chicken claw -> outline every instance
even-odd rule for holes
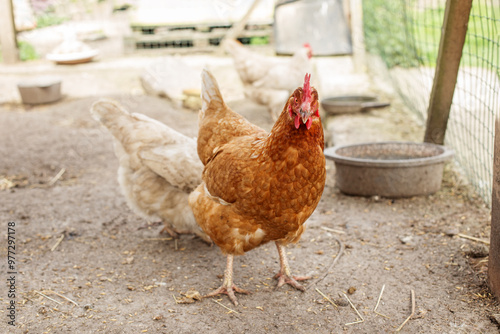
[[[277,246],[280,259],[280,271],[273,278],[278,279],[278,283],[275,289],[279,288],[285,284],[289,284],[295,288],[304,292],[305,291],[305,287],[296,281],[306,280],[312,278],[309,276],[292,276],[291,273],[286,254],[286,250],[284,246],[276,242],[276,246]]]
[[[221,294],[227,294],[229,298],[233,303],[236,307],[239,304],[235,295],[235,292],[245,294],[250,294],[251,292],[247,290],[242,289],[233,284],[232,278],[233,272],[233,255],[228,254],[227,257],[227,264],[226,269],[224,273],[224,278],[222,286],[216,290],[204,296],[204,298],[213,296]]]
[[[202,297],[209,297],[221,294],[227,294],[229,298],[233,303],[236,306],[240,305],[239,304],[235,295],[235,292],[245,294],[249,294],[252,292],[237,287],[236,285],[232,284],[232,286],[227,287],[223,285],[213,292]]]
[[[304,286],[297,282],[297,281],[310,279],[312,277],[310,276],[290,276],[285,274],[280,271],[280,272],[273,277],[276,279],[278,279],[278,283],[275,289],[277,290],[278,289],[285,284],[289,284],[295,288],[304,292],[306,290]]]

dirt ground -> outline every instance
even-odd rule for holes
[[[500,309],[486,286],[487,245],[463,238],[458,233],[489,240],[489,211],[460,178],[451,163],[446,169],[442,189],[434,195],[395,200],[345,196],[335,186],[335,166],[328,160],[328,180],[322,199],[299,243],[289,248],[291,266],[294,273],[311,275],[305,294],[287,286],[275,291],[273,277],[279,268],[278,255],[273,244],[268,244],[235,259],[235,282],[254,293],[239,296],[240,306],[234,307],[225,296],[183,304],[183,294],[192,289],[204,294],[219,286],[226,261],[216,246],[210,247],[197,238],[183,235],[177,243],[159,233],[161,227],[149,225],[131,212],[119,190],[116,174],[117,164],[109,134],[89,116],[89,107],[99,96],[80,98],[67,97],[58,103],[29,108],[16,103],[0,104],[0,182],[1,260],[0,264],[2,280],[8,279],[7,254],[8,222],[15,222],[16,308],[16,333],[191,333],[195,332],[210,333],[393,333],[412,313],[411,290],[414,294],[415,312],[400,332],[407,333],[498,333],[498,325],[494,320]],[[352,115],[337,116],[330,122],[335,144],[373,140],[421,140],[423,127],[394,99],[391,108]],[[182,109],[163,99],[141,95],[111,95],[132,111],[145,113],[188,135],[195,136],[197,131],[196,113]],[[271,127],[271,119],[265,109],[243,100],[233,102],[234,108],[266,128]],[[0,333],[15,332],[8,324],[8,286],[0,294],[1,308]],[[349,305],[346,295],[359,314]],[[375,310],[383,286],[383,294]],[[338,306],[333,306],[323,295]]]

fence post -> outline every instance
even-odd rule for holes
[[[16,35],[15,27],[14,22],[13,9],[11,0],[0,0],[0,41],[2,53],[3,62],[7,64],[11,64],[18,61],[18,53]]]
[[[465,40],[470,11],[472,4],[472,0],[447,0],[438,54],[436,69],[428,108],[427,123],[424,141],[442,145],[444,141],[449,114],[455,88],[463,47]]]
[[[488,270],[488,278],[490,287],[496,298],[500,298],[500,120],[497,116],[495,124],[494,162],[493,171],[493,179],[491,224],[490,244]]]
[[[352,39],[353,55],[354,70],[358,73],[366,73],[366,49],[364,41],[363,20],[363,9],[362,0],[350,0],[350,7]]]

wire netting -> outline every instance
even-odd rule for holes
[[[493,166],[494,121],[500,106],[500,0],[474,0],[469,18],[469,23],[445,139],[445,144],[454,149],[456,160],[464,172],[467,178],[487,204],[491,204],[491,197]],[[421,117],[425,122],[437,59],[446,2],[445,0],[363,0],[363,18],[366,48],[369,53],[379,55],[388,67],[391,79],[407,106]]]

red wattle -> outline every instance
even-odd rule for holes
[[[307,122],[306,123],[306,128],[309,130],[312,124],[312,118],[308,118]]]

